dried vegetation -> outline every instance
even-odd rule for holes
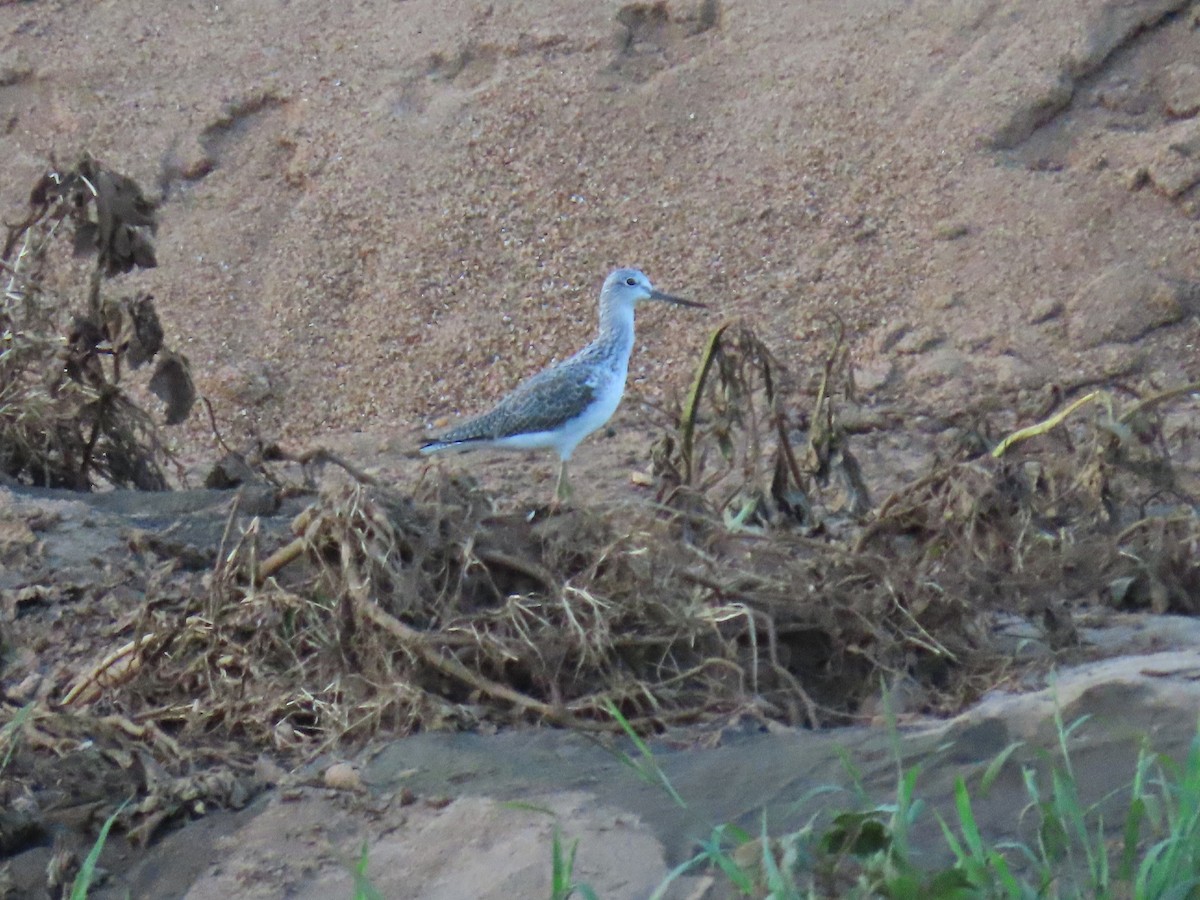
[[[996,612],[1019,615],[1042,626],[1052,646],[1075,641],[1070,604],[1083,601],[1191,612],[1198,582],[1192,475],[1171,463],[1172,450],[1192,441],[1186,416],[1166,414],[1172,404],[1192,404],[1186,389],[1127,402],[1098,393],[980,453],[960,452],[870,509],[868,493],[835,410],[852,388],[847,357],[837,341],[808,415],[795,417],[782,402],[779,369],[758,337],[732,326],[715,333],[672,438],[654,451],[660,488],[657,503],[498,514],[491,498],[457,479],[428,475],[411,497],[355,482],[326,489],[293,523],[291,540],[275,547],[233,514],[217,564],[200,590],[147,599],[144,611],[66,699],[78,706],[115,704],[125,714],[174,734],[207,734],[308,754],[338,743],[386,732],[537,720],[589,730],[611,728],[604,706],[611,701],[642,729],[742,714],[816,727],[853,721],[882,680],[919,685],[926,710],[951,709],[1010,674],[1013,660],[991,648]]]
[[[815,727],[856,721],[882,682],[912,686],[913,709],[950,710],[1011,676],[1015,663],[993,640],[998,613],[1035,623],[1053,648],[1076,644],[1073,606],[1088,603],[1193,613],[1199,590],[1193,385],[1148,394],[1097,392],[1041,411],[1034,423],[999,440],[956,438],[926,475],[874,503],[838,411],[855,399],[851,358],[838,334],[803,412],[788,404],[801,393],[756,334],[731,323],[713,332],[673,431],[650,451],[655,499],[558,511],[504,512],[472,484],[431,471],[406,495],[354,477],[322,490],[281,541],[233,505],[214,567],[199,573],[162,554],[141,581],[142,600],[100,633],[106,636],[18,729],[39,747],[75,753],[83,730],[111,763],[135,759],[140,803],[128,812],[140,838],[200,802],[238,805],[255,787],[250,761],[267,747],[294,760],[380,733],[537,721],[586,730],[613,730],[608,703],[645,731],[743,715]],[[129,330],[106,331],[81,371],[105,351],[111,380],[138,344],[133,304]],[[81,404],[100,402],[95,382],[65,369]],[[90,425],[60,442],[106,433],[93,413]],[[29,708],[0,704],[0,725]]]
[[[166,489],[166,453],[153,420],[122,385],[123,369],[132,370],[158,359],[148,387],[167,403],[166,422],[174,425],[186,419],[195,396],[185,358],[164,347],[164,333],[151,295],[145,294],[115,298],[101,293],[105,281],[134,269],[156,266],[151,238],[155,227],[155,206],[134,182],[86,155],[72,170],[53,165],[31,190],[27,217],[8,228],[0,261],[5,286],[0,309],[0,476],[16,483],[86,490],[105,485],[152,490]]]

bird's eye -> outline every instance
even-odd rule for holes
[[[629,286],[634,286],[638,283],[634,277],[628,277],[626,280],[626,284]]]

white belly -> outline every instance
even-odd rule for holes
[[[553,448],[563,460],[568,460],[575,448],[583,439],[606,424],[618,408],[623,395],[626,373],[623,369],[608,376],[598,387],[592,403],[579,415],[566,421],[557,430],[515,435],[490,442],[493,446],[516,449],[532,449]]]

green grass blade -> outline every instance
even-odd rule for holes
[[[747,895],[755,894],[753,879],[745,872],[741,868],[732,857],[723,852],[719,852],[707,858],[709,862],[719,867],[725,876],[738,890]]]
[[[702,854],[707,862],[720,868],[727,879],[737,888],[745,894],[754,894],[754,879],[740,867],[736,861],[725,850],[723,846],[726,834],[730,832],[731,826],[721,825],[713,829],[711,837],[701,843]],[[742,834],[746,832],[739,830]]]
[[[1135,797],[1132,801],[1126,815],[1123,831],[1123,843],[1121,859],[1117,873],[1118,880],[1127,882],[1133,880],[1134,864],[1139,847],[1141,836],[1141,827],[1145,817],[1145,803],[1141,797]]]
[[[370,881],[367,875],[369,860],[369,843],[364,839],[358,861],[350,868],[354,886],[354,900],[384,900],[382,895]]]
[[[993,870],[1003,889],[1004,895],[1010,898],[1022,898],[1034,895],[1032,889],[1026,890],[1017,880],[1010,867],[1006,858],[998,852],[992,852],[990,860]]]
[[[572,886],[571,882],[575,853],[578,843],[578,839],[574,842],[569,850],[564,852],[561,830],[555,825],[552,840],[552,877],[551,900],[568,900],[572,892]]]
[[[762,816],[762,824],[760,840],[762,849],[761,862],[765,883],[771,900],[800,900],[800,895],[790,872],[785,873],[780,867],[776,859],[771,838],[768,830],[767,815],[764,809]]]
[[[31,716],[36,701],[32,701],[20,707],[13,715],[12,719],[0,729],[0,744],[7,745],[3,759],[0,763],[0,775],[4,772],[17,748],[22,731],[26,722]]]
[[[1017,741],[1010,744],[1001,751],[989,764],[982,775],[980,783],[980,796],[985,796],[989,791],[1002,770],[1005,764],[1015,751],[1024,745],[1024,741]]]
[[[908,769],[898,772],[898,779],[895,810],[890,823],[891,841],[894,855],[901,859],[907,859],[909,855],[909,833],[924,806],[923,802],[915,798],[917,780],[920,774],[920,766],[913,766]]]
[[[681,809],[687,809],[687,804],[671,783],[665,772],[661,769],[650,748],[612,701],[606,698],[603,705],[606,710],[620,726],[637,750],[641,758],[640,763],[624,753],[618,752],[618,758],[635,772],[643,781],[660,786]]]
[[[935,816],[942,831],[944,840],[957,861],[961,863],[966,857],[966,853],[962,844],[954,834],[947,822],[940,814],[935,812]]]
[[[579,839],[572,841],[569,847],[565,849],[561,831],[556,824],[552,839],[552,871],[551,900],[567,900],[577,894],[585,900],[599,900],[591,885],[577,883],[574,879],[574,871],[577,851],[580,843]]]
[[[95,869],[112,826],[121,812],[128,806],[131,801],[126,799],[105,821],[93,845],[83,863],[80,870],[75,879],[69,896],[71,900],[86,900],[93,879],[95,875]]]
[[[869,803],[869,795],[864,785],[862,771],[853,760],[848,750],[839,745],[833,748],[846,775],[851,788],[860,806]]]
[[[956,811],[958,815],[964,841],[971,857],[980,862],[985,862],[986,856],[981,835],[974,817],[970,798],[962,776],[955,779],[954,791]]]
[[[670,871],[648,900],[662,900],[670,886],[679,878],[693,869],[708,861],[708,855],[702,852],[678,865]]]

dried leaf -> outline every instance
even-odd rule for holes
[[[186,357],[171,351],[166,351],[161,356],[149,386],[151,391],[167,405],[165,421],[169,425],[179,424],[186,419],[196,399],[196,394]]]
[[[164,333],[151,294],[145,294],[126,302],[133,328],[133,334],[126,351],[126,358],[132,368],[136,369],[153,358],[163,347]]]
[[[73,381],[98,385],[105,381],[104,373],[99,359],[99,346],[106,341],[105,331],[96,321],[89,317],[76,317],[68,336],[65,362],[64,366],[66,373]]]
[[[57,177],[59,182],[51,186],[40,182],[30,200],[53,197],[70,198],[77,209],[75,247],[77,253],[99,252],[99,265],[107,276],[130,271],[133,267],[150,268],[157,266],[151,238],[156,228],[156,204],[145,197],[137,183],[125,176],[110,170],[89,156],[85,156],[75,172]]]

